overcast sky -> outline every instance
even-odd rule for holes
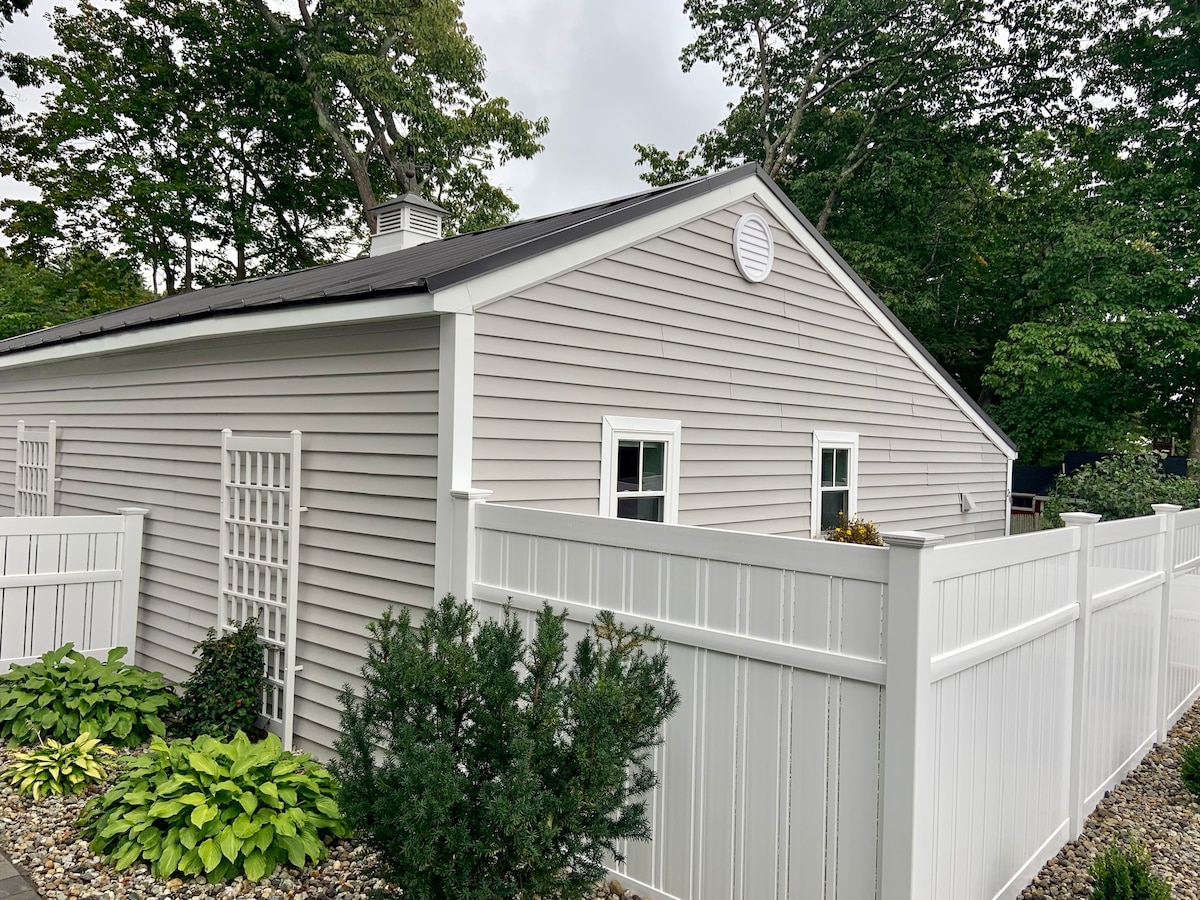
[[[511,162],[496,178],[520,203],[520,217],[531,217],[635,192],[644,187],[635,165],[634,142],[653,143],[672,150],[690,147],[698,134],[718,124],[735,94],[722,84],[719,71],[709,67],[683,74],[677,57],[691,37],[690,24],[675,0],[465,0],[465,22],[487,55],[490,93],[508,98],[512,107],[530,117],[548,116],[551,124],[544,151],[532,160]],[[30,17],[20,17],[2,32],[6,49],[43,53],[53,50],[53,39],[42,17],[54,5],[74,6],[73,2],[34,0]],[[30,192],[10,180],[0,178],[0,196],[31,196]],[[24,92],[18,99],[21,105],[37,101],[37,92]]]

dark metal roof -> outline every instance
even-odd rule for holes
[[[376,296],[437,291],[624,223],[744,177],[758,167],[751,164],[722,173],[544,217],[434,241],[403,250],[175,295],[0,341],[0,355],[125,330],[148,327],[181,320],[235,314],[275,306],[288,306],[372,298]]]
[[[833,248],[757,163],[749,163],[723,172],[552,215],[434,241],[399,251],[220,286],[165,298],[0,341],[0,355],[125,330],[144,328],[180,320],[235,314],[276,306],[293,306],[372,298],[376,296],[435,292],[670,207],[756,173],[762,182],[845,272],[957,394],[1015,451],[1016,446]]]

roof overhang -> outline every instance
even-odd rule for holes
[[[196,317],[91,335],[84,339],[27,348],[17,353],[0,355],[0,371],[71,359],[125,353],[148,348],[157,348],[192,340],[317,327],[367,323],[435,314],[428,293],[398,293],[390,296],[376,296],[368,299],[288,305],[203,317]]]

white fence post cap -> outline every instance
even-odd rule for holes
[[[1166,514],[1182,512],[1183,507],[1177,504],[1165,503],[1159,503],[1157,504],[1152,504],[1152,508],[1156,514],[1162,515]]]
[[[134,507],[122,507],[117,509],[117,513],[123,515],[147,515],[151,512],[148,508]]]
[[[1092,525],[1098,523],[1102,518],[1100,514],[1084,512],[1068,512],[1060,514],[1062,519],[1068,526],[1075,526]]]
[[[898,531],[894,532],[887,532],[881,535],[885,543],[890,546],[920,549],[937,545],[945,540],[944,535],[915,531]]]

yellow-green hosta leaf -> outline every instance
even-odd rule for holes
[[[222,855],[221,851],[214,840],[210,838],[206,840],[197,848],[200,858],[203,863],[205,872],[210,873],[215,869],[222,859]]]
[[[260,880],[267,872],[268,865],[264,855],[260,850],[254,849],[247,857],[244,864],[244,871],[246,879],[252,882]]]
[[[198,752],[190,752],[186,754],[188,763],[196,770],[202,772],[215,778],[219,778],[221,774],[219,766],[212,760]]]
[[[199,829],[218,815],[218,810],[206,804],[194,808],[190,816],[190,820],[195,827]]]
[[[242,840],[235,835],[233,827],[228,824],[222,831],[218,839],[218,845],[223,855],[231,862],[235,862],[242,849],[243,844]]]

